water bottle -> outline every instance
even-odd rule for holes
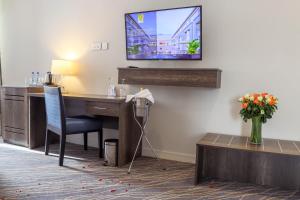
[[[32,72],[30,82],[29,84],[32,86],[36,84],[36,81],[35,74],[36,73]]]
[[[114,84],[113,83],[112,78],[109,78],[108,92],[108,96],[112,96],[115,97],[116,95],[116,88]]]
[[[127,93],[125,83],[125,79],[122,79],[120,87],[119,91],[120,89],[120,97],[126,97]]]
[[[36,86],[40,85],[40,73],[38,71],[36,74],[36,85],[35,83]]]

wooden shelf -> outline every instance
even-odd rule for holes
[[[142,85],[150,85],[173,86],[199,87],[220,88],[221,86],[221,70],[213,68],[118,68],[118,80],[119,84],[125,83],[123,84]]]

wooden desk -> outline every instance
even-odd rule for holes
[[[129,162],[132,157],[140,135],[140,131],[136,123],[133,118],[132,108],[132,104],[125,103],[125,98],[117,97],[110,97],[102,95],[65,94],[64,94],[63,93],[66,113],[67,116],[84,115],[91,115],[96,116],[102,119],[104,128],[117,129],[119,130],[119,134],[118,165],[121,166]],[[29,93],[29,132],[29,148],[35,148],[44,145],[45,137],[46,120],[44,100],[44,93]],[[139,157],[141,154],[141,146],[138,153]]]
[[[300,141],[291,141],[272,139],[263,139],[262,145],[251,145],[249,137],[207,133],[197,144],[196,168],[195,183],[199,183],[204,177],[209,177],[232,181],[248,182],[256,184],[275,186],[288,189],[300,189]]]

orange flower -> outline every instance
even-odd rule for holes
[[[261,96],[265,97],[266,96],[269,94],[265,92],[266,93],[262,93]]]
[[[254,98],[258,98],[256,97],[261,96],[257,93],[255,93],[253,94]]]
[[[276,104],[276,100],[273,98],[271,98],[271,102],[270,100],[269,105],[273,106],[274,105]]]
[[[253,103],[257,105],[261,104],[260,103],[258,99],[256,97]]]
[[[248,103],[243,103],[242,106],[242,108],[246,109],[248,107]]]
[[[271,95],[270,94],[268,100],[267,98],[267,103],[272,106],[276,105],[278,102],[277,103],[277,98]]]

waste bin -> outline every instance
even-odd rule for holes
[[[145,117],[145,115],[148,115],[147,110],[149,106],[149,101],[147,99],[143,98],[136,98],[134,103],[135,107],[135,112],[137,117]]]
[[[118,139],[107,139],[104,141],[105,153],[105,157],[104,155],[105,161],[105,165],[110,166],[117,166],[118,162]]]

